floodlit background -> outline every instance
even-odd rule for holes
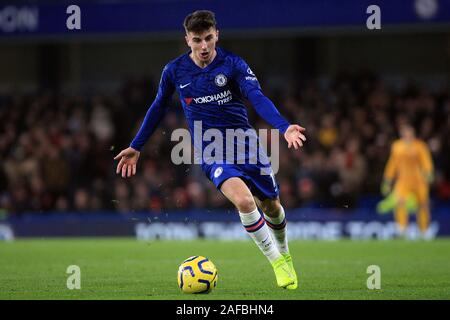
[[[218,45],[243,57],[258,77],[264,91],[288,120],[306,127],[308,141],[300,151],[289,150],[282,139],[279,172],[276,177],[290,224],[289,231],[292,239],[338,239],[344,237],[389,239],[397,236],[392,214],[378,215],[374,207],[381,199],[380,184],[392,141],[398,137],[396,124],[404,118],[413,118],[418,136],[429,144],[435,167],[435,179],[431,187],[431,223],[429,237],[450,235],[450,89],[450,2],[437,0],[377,1],[381,11],[381,30],[369,30],[366,25],[370,1],[201,1],[79,1],[81,30],[68,30],[66,9],[74,1],[22,1],[0,6],[0,239],[64,236],[130,236],[142,239],[193,239],[199,237],[242,240],[246,237],[234,209],[197,167],[173,164],[170,158],[172,130],[186,126],[181,106],[175,94],[169,114],[142,151],[136,177],[126,180],[115,174],[114,156],[130,143],[155,95],[161,71],[166,63],[188,50],[184,41],[183,18],[196,9],[215,10],[221,37]],[[270,127],[248,106],[251,122],[256,129]],[[417,229],[412,215],[408,237],[417,237]]]

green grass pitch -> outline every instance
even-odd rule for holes
[[[108,239],[90,239],[63,239],[19,240],[11,242],[0,242],[0,299],[158,299],[162,300],[183,299],[229,299],[395,299],[450,299],[450,239],[440,239],[428,242],[423,241],[411,242],[401,240],[389,241],[365,241],[357,242],[346,240],[333,242],[315,241],[291,241],[290,246],[297,271],[300,275],[300,284],[297,290],[284,290],[276,287],[273,271],[266,259],[252,241],[140,241],[120,238]],[[192,255],[202,255],[212,259],[219,271],[218,287],[211,293],[206,295],[189,295],[181,293],[177,285],[177,268],[182,261]],[[78,265],[81,269],[81,290],[68,290],[65,283],[70,275],[65,271],[69,265]],[[366,274],[368,265],[378,265],[381,269],[381,290],[368,290],[366,284],[370,274]]]

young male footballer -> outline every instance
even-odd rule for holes
[[[407,211],[408,197],[412,196],[417,201],[418,207],[416,214],[416,220],[421,233],[422,237],[426,239],[426,233],[428,229],[430,221],[429,194],[429,186],[433,179],[433,160],[429,148],[423,140],[416,138],[414,127],[410,122],[404,122],[399,125],[399,129],[400,139],[395,140],[392,144],[390,155],[385,167],[381,189],[382,192],[385,196],[393,191],[395,200],[395,208],[394,215],[400,235],[405,235],[406,230],[409,222],[409,217]]]
[[[125,178],[136,174],[136,167],[141,149],[162,120],[171,97],[175,90],[179,95],[191,135],[195,133],[195,129],[200,123],[202,132],[215,128],[225,135],[227,129],[251,129],[243,99],[250,101],[258,114],[275,128],[282,132],[289,148],[293,146],[296,150],[303,145],[305,128],[295,124],[291,124],[282,117],[274,105],[263,93],[256,77],[245,61],[241,58],[216,46],[219,38],[214,12],[204,10],[191,13],[184,19],[185,39],[191,51],[169,62],[163,69],[157,95],[146,115],[140,129],[128,148],[121,151],[114,159],[119,161],[116,172]],[[237,208],[241,220],[247,232],[270,262],[275,272],[277,284],[281,288],[296,289],[298,285],[297,277],[289,251],[286,233],[286,222],[284,209],[280,203],[278,187],[270,164],[259,160],[255,163],[236,163],[225,161],[202,162],[201,166],[206,175],[224,195]],[[239,158],[249,160],[250,156],[246,148],[244,154],[237,153],[233,159]],[[202,142],[198,147],[204,149],[206,145]],[[258,210],[258,207],[263,213],[263,217]]]

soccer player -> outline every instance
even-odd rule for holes
[[[296,124],[291,124],[282,117],[274,105],[262,92],[257,78],[245,61],[239,57],[216,46],[219,36],[214,13],[210,11],[202,10],[193,12],[186,17],[183,24],[186,32],[185,39],[191,51],[171,61],[163,68],[157,95],[146,115],[140,129],[128,148],[121,151],[114,159],[119,161],[116,172],[125,178],[135,174],[140,151],[163,117],[169,100],[176,89],[192,136],[195,132],[196,126],[200,121],[202,132],[214,128],[225,134],[226,129],[251,129],[243,99],[249,99],[259,115],[274,127],[282,132],[289,148],[293,147],[297,150],[306,139],[303,133],[306,129]],[[247,232],[273,266],[278,287],[296,289],[298,285],[297,277],[288,248],[285,213],[279,198],[279,191],[269,162],[265,166],[260,160],[255,164],[248,163],[240,164],[216,161],[212,163],[201,162],[201,166],[206,175],[237,209],[241,220]],[[247,150],[245,155],[236,155],[248,160],[249,156]],[[258,210],[258,207],[263,211],[263,217]],[[206,148],[203,143],[197,147]],[[267,174],[260,174],[265,169]]]
[[[400,139],[393,142],[390,155],[384,171],[384,176],[381,188],[382,193],[387,196],[391,191],[394,193],[395,209],[394,215],[397,225],[401,234],[404,234],[408,224],[407,200],[413,196],[417,202],[418,208],[416,216],[418,225],[423,237],[428,229],[430,220],[429,197],[429,185],[433,180],[433,164],[430,152],[425,142],[415,137],[415,132],[413,126],[408,123],[402,123],[399,127]],[[392,191],[393,180],[395,179],[395,184]]]

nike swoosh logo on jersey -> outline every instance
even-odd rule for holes
[[[179,89],[182,89],[190,85],[192,83],[188,83],[183,85],[181,83],[179,87],[181,88]]]

